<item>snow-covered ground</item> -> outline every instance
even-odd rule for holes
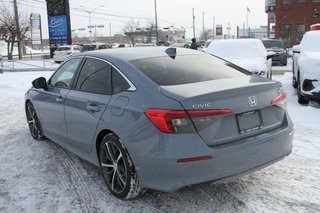
[[[35,54],[46,53],[50,53],[50,50],[49,49],[45,49],[44,51],[32,49],[31,47],[26,46],[26,53],[29,54]],[[2,56],[7,56],[7,43],[3,41],[0,41],[0,54],[4,55]],[[18,55],[18,50],[17,46],[14,46],[13,55]]]
[[[49,77],[52,72],[22,72],[10,73],[0,74],[0,168],[0,212],[147,212],[286,212],[320,212],[320,106],[316,103],[312,103],[308,106],[302,106],[297,103],[297,98],[291,84],[291,72],[284,75],[274,75],[274,79],[283,82],[288,98],[288,110],[295,125],[294,145],[292,154],[276,164],[262,170],[227,183],[219,184],[213,184],[207,183],[185,188],[174,193],[166,193],[149,190],[142,196],[134,200],[124,201],[115,198],[109,193],[101,175],[99,169],[84,161],[48,140],[41,142],[35,141],[30,136],[25,117],[24,108],[24,93],[29,87],[32,80],[40,76]]]

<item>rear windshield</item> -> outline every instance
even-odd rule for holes
[[[148,77],[157,84],[161,86],[176,85],[193,83],[214,80],[229,78],[238,77],[246,75],[250,73],[234,65],[217,58],[213,56],[204,54],[205,55],[185,55],[173,57],[162,57],[143,59],[131,61],[132,64],[140,70]]]
[[[67,51],[71,49],[70,47],[61,47],[57,48],[57,51]]]

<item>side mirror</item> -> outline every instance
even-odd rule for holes
[[[37,89],[41,89],[39,88],[46,89],[47,87],[47,83],[45,78],[44,77],[40,77],[38,78],[33,81],[32,82],[33,87]]]
[[[300,53],[301,49],[300,45],[297,45],[293,46],[292,51],[293,49],[293,53]]]
[[[268,51],[266,55],[267,59],[268,60],[274,57],[276,54],[274,51]]]

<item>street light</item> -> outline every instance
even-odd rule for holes
[[[92,42],[92,32],[91,17],[91,13],[92,13],[97,9],[101,7],[104,7],[104,5],[101,5],[91,10],[87,9],[82,5],[79,7],[83,8],[85,8],[81,10],[87,13],[88,13],[89,19],[89,24],[90,32],[89,30],[90,35],[90,39],[89,39],[90,41],[90,45]]]
[[[156,0],[154,0],[155,12],[155,18],[156,32],[156,46],[158,43],[158,30],[157,15],[157,4]]]

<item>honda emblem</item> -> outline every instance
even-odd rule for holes
[[[257,106],[257,100],[255,96],[252,96],[248,98],[249,105],[253,107],[256,106]]]

